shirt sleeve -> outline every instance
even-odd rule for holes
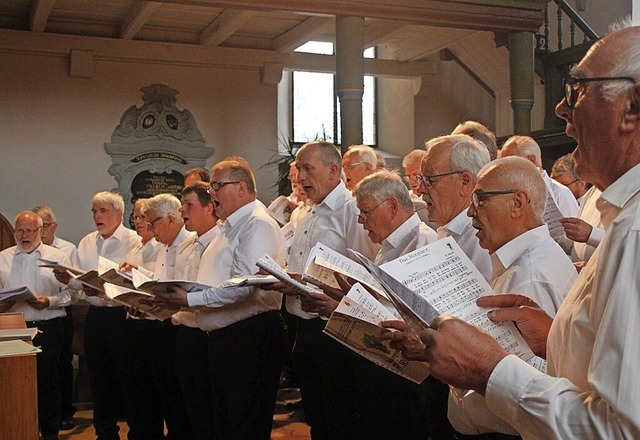
[[[231,271],[230,278],[257,274],[258,269],[255,264],[263,255],[267,254],[278,261],[284,258],[284,245],[274,225],[265,221],[249,221],[246,229],[249,233],[244,234],[242,238],[233,249],[233,260],[231,264]],[[188,293],[188,303],[190,307],[205,306],[214,308],[244,301],[259,289],[254,286],[248,286],[232,288],[226,288],[221,285],[205,290]]]
[[[603,238],[605,234],[605,233],[604,229],[593,227],[590,235],[587,241],[587,244],[591,246],[596,247],[599,245]]]

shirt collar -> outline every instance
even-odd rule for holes
[[[467,216],[467,211],[468,210],[464,209],[455,217],[448,223],[437,230],[443,229],[447,230],[455,234],[460,235],[464,232],[471,222],[471,217]]]
[[[223,223],[223,225],[228,225],[231,227],[235,226],[243,218],[251,213],[257,206],[255,200],[242,206],[234,212],[228,216],[226,220]]]
[[[321,202],[316,205],[326,205],[329,209],[333,211],[342,206],[344,201],[350,194],[341,180],[333,190],[329,192]]]
[[[397,248],[402,242],[402,241],[411,230],[419,225],[421,221],[420,220],[418,215],[414,213],[403,223],[390,234],[383,242],[393,247],[393,248]]]
[[[640,191],[640,164],[638,164],[624,174],[614,182],[603,192],[601,196],[596,202],[596,207],[600,212],[603,225],[607,229],[621,210],[629,201],[633,197]]]
[[[494,269],[494,275],[492,278],[496,276],[496,263],[500,263],[503,269],[503,270],[511,266],[515,260],[536,243],[544,241],[550,238],[549,230],[547,224],[542,225],[527,231],[512,239],[497,250],[491,255],[491,259]]]
[[[218,235],[220,230],[219,226],[216,224],[211,228],[203,234],[198,237],[197,240],[199,242],[206,248],[216,235]]]
[[[19,246],[16,246],[14,255],[24,254],[25,255],[31,255],[37,252],[37,256],[40,257],[42,253],[41,251],[44,244],[41,242],[32,252],[28,253],[20,248]]]
[[[114,232],[108,239],[114,239],[118,241],[121,241],[127,232],[127,228],[122,224],[120,224],[116,230]],[[97,236],[97,240],[107,240],[102,234],[98,233]]]

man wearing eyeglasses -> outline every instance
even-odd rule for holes
[[[456,241],[485,278],[489,279],[491,275],[491,266],[489,254],[479,246],[471,220],[466,214],[476,180],[476,174],[489,160],[489,153],[485,147],[467,135],[448,135],[432,139],[426,142],[426,152],[422,158],[420,184],[418,191],[426,202],[430,218],[440,226],[437,231],[439,239],[450,236]]]
[[[65,253],[42,243],[41,238],[43,221],[35,212],[25,211],[16,216],[14,235],[17,245],[0,252],[0,288],[14,288],[27,286],[38,298],[22,302],[0,302],[0,312],[19,312],[23,314],[28,327],[37,327],[40,331],[33,340],[34,345],[39,346],[43,351],[36,356],[37,367],[38,417],[39,427],[43,440],[57,440],[60,420],[60,378],[58,366],[58,358],[62,349],[63,339],[62,319],[65,315],[65,306],[71,302],[71,296],[67,287],[56,280],[52,270],[39,267],[40,258],[68,265],[72,264]]]
[[[377,167],[377,158],[373,148],[363,145],[357,145],[353,146],[350,146],[343,156],[342,165],[345,175],[345,185],[351,192],[358,182],[359,182],[365,177],[376,171]]]
[[[546,198],[546,185],[537,168],[523,157],[507,157],[491,162],[480,171],[468,212],[482,247],[490,253],[493,269],[490,284],[495,293],[521,292],[531,298],[551,317],[555,314],[577,276],[575,268],[563,250],[551,237],[543,220]],[[462,438],[498,433],[516,436],[518,432],[488,410],[482,396],[474,392],[452,388],[449,400],[449,419]]]
[[[77,409],[73,404],[73,395],[74,375],[72,346],[74,330],[73,325],[72,307],[65,307],[66,315],[62,320],[63,331],[64,335],[64,341],[59,360],[61,396],[61,417],[60,430],[69,430],[75,428],[75,422],[73,417]],[[61,250],[69,257],[70,261],[74,261],[76,257],[77,249],[76,245],[60,238],[55,235],[58,225],[56,216],[54,212],[49,206],[41,205],[32,209],[32,211],[39,215],[43,221],[42,232],[42,242],[45,244]]]
[[[207,361],[206,372],[210,381],[215,438],[270,439],[276,396],[283,359],[286,335],[286,328],[279,311],[282,297],[280,293],[249,286],[226,288],[223,282],[231,278],[256,274],[259,270],[255,264],[265,253],[282,264],[284,260],[284,238],[278,224],[256,200],[255,178],[246,161],[231,159],[217,163],[211,171],[210,192],[216,214],[219,218],[220,232],[205,249],[201,259],[196,281],[212,288],[190,292],[178,289],[162,298],[169,302],[181,306],[197,307],[195,318],[196,325],[207,334]]]
[[[129,384],[129,368],[128,327],[125,310],[120,304],[99,296],[97,291],[81,286],[66,273],[55,273],[58,280],[84,292],[83,297],[90,305],[87,315],[85,329],[85,350],[94,402],[94,426],[99,440],[119,439],[117,423],[122,414],[122,408],[131,408],[131,388]],[[124,200],[119,194],[108,192],[99,192],[93,196],[91,212],[97,230],[87,235],[80,241],[74,266],[86,271],[97,270],[99,255],[118,263],[122,263],[130,250],[138,245],[140,238],[136,233],[123,225]]]
[[[426,347],[425,358],[430,361],[432,374],[455,387],[474,390],[484,396],[489,409],[512,426],[526,439],[581,439],[592,438],[623,439],[640,438],[640,408],[637,403],[640,388],[638,343],[640,302],[640,131],[640,26],[629,26],[608,35],[595,43],[580,63],[571,70],[572,77],[564,99],[556,106],[556,114],[567,121],[566,133],[578,141],[573,153],[579,177],[592,183],[603,192],[597,203],[606,232],[597,250],[578,276],[553,320],[530,299],[521,295],[499,295],[478,299],[478,305],[490,308],[489,317],[495,321],[513,320],[535,353],[547,359],[548,371],[544,374],[504,351],[490,336],[471,325],[450,317],[439,317],[420,336]]]

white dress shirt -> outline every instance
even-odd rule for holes
[[[177,254],[184,252],[188,246],[186,241],[192,240],[192,236],[183,226],[170,245],[163,244],[157,256],[153,271],[154,273],[153,278],[159,280],[169,280],[180,279],[175,274],[175,270]]]
[[[46,296],[51,304],[46,309],[38,310],[23,302],[16,303],[10,311],[23,313],[25,321],[37,321],[67,316],[64,307],[70,304],[71,296],[68,287],[58,282],[55,277],[52,269],[39,267],[42,263],[39,258],[58,262],[68,266],[72,263],[63,251],[41,243],[33,252],[27,253],[16,246],[11,247],[0,252],[0,288],[14,288],[26,286],[38,297]]]
[[[579,206],[577,201],[570,189],[566,186],[549,177],[545,170],[541,170],[542,175],[546,185],[547,189],[551,194],[560,212],[562,213],[563,217],[575,217],[577,213]]]
[[[490,280],[492,271],[490,257],[488,252],[480,246],[479,241],[476,235],[477,230],[472,225],[471,218],[466,214],[467,210],[463,210],[457,216],[444,226],[437,228],[438,240],[450,236],[451,236],[461,248],[480,272],[486,280]]]
[[[145,269],[150,271],[154,270],[156,260],[159,252],[163,245],[157,242],[155,238],[151,238],[150,240],[143,244],[141,240],[127,255],[124,261]]]
[[[215,237],[220,234],[220,226],[214,225],[213,227],[200,236],[192,232],[189,233],[190,235],[179,247],[176,257],[175,279],[182,280],[195,281],[198,275],[199,267],[202,256],[205,250]]]
[[[640,394],[640,376],[637,369],[640,364],[640,345],[637,338],[640,333],[640,197],[640,165],[636,165],[605,190],[597,203],[606,232],[603,241],[579,275],[554,319],[547,341],[548,374],[543,374],[513,356],[507,356],[496,366],[487,383],[486,401],[489,408],[516,428],[525,439],[640,439],[640,406],[637,399]]]
[[[421,221],[417,213],[415,213],[388,236],[382,243],[382,245],[375,259],[375,263],[379,265],[396,259],[401,256],[423,247],[437,240],[437,233],[431,228]]]
[[[574,242],[571,251],[571,256],[573,261],[588,261],[594,253],[596,248],[602,240],[605,232],[601,221],[600,214],[596,206],[596,202],[603,193],[594,186],[593,186],[579,199],[580,207],[576,216],[592,226],[592,231],[586,243]]]
[[[219,225],[220,232],[207,247],[202,256],[196,281],[213,287],[206,290],[188,293],[188,303],[190,307],[206,306],[194,313],[199,328],[206,331],[216,330],[270,310],[279,310],[282,298],[281,292],[265,291],[254,286],[249,286],[234,288],[225,288],[221,286],[224,281],[231,278],[256,274],[259,270],[255,263],[266,253],[280,264],[284,264],[284,238],[278,224],[264,209],[255,202],[251,202],[238,209]]]
[[[380,247],[371,242],[366,231],[357,221],[358,210],[355,200],[342,181],[319,204],[309,203],[309,209],[298,218],[295,232],[292,240],[288,271],[296,273],[302,273],[308,256],[313,246],[320,242],[337,252],[347,257],[347,249],[352,249],[358,251],[368,258],[373,259]],[[286,306],[289,313],[305,319],[318,318],[317,314],[304,312],[301,307],[300,300],[297,296],[289,296],[286,300]]]
[[[535,300],[550,316],[554,316],[577,276],[577,272],[571,261],[561,248],[551,237],[546,224],[526,232],[508,242],[491,255],[493,274],[490,284],[495,293],[521,293]],[[462,434],[473,435],[492,432],[517,435],[516,431],[503,420],[492,413],[487,407],[483,395],[452,388],[449,397],[448,417],[453,427]]]
[[[87,234],[80,242],[78,246],[77,259],[73,264],[84,271],[97,270],[98,266],[98,257],[101,256],[117,263],[124,261],[130,250],[134,248],[140,243],[141,239],[136,232],[126,228],[121,223],[110,237],[106,239],[97,231]],[[121,307],[122,305],[113,301],[94,296],[85,296],[83,297],[91,304],[95,306]]]
[[[69,258],[72,263],[76,261],[77,249],[76,245],[68,241],[62,239],[54,235],[54,238],[50,246],[60,250],[64,252]]]

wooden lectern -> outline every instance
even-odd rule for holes
[[[35,354],[0,357],[0,439],[23,440],[38,440],[38,434],[37,378]],[[5,313],[0,315],[0,329],[27,328],[22,313]]]

